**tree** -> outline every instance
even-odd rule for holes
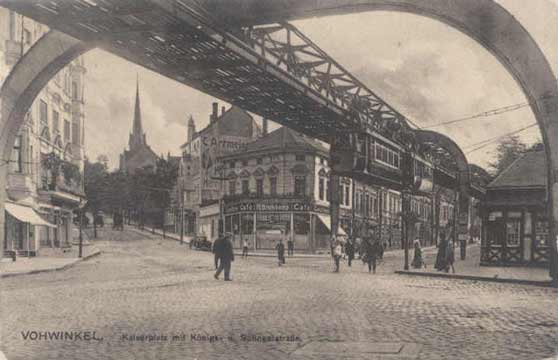
[[[497,157],[495,162],[489,163],[489,170],[495,177],[499,174],[510,165],[518,158],[527,150],[527,145],[521,141],[518,135],[514,135],[512,136],[508,136],[501,139],[496,149],[497,153]]]
[[[109,160],[108,156],[104,154],[100,154],[97,158],[97,163],[98,163],[102,164],[105,168],[106,171],[108,168],[108,164]]]

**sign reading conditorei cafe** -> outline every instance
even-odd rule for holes
[[[271,201],[261,200],[259,201],[241,201],[228,204],[225,204],[224,210],[225,214],[241,212],[288,212],[313,211],[314,205],[308,202],[296,201],[290,201],[292,202],[276,200]]]

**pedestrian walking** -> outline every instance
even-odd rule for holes
[[[345,252],[347,255],[348,262],[348,266],[351,267],[352,263],[353,258],[354,260],[355,253],[355,249],[354,240],[351,238],[350,237],[347,241],[347,242],[345,245]]]
[[[222,251],[223,241],[224,241],[222,237],[220,236],[213,242],[212,247],[212,251],[214,255],[214,265],[216,270],[218,269],[219,265],[220,252]]]
[[[248,242],[245,238],[243,242],[243,247],[242,256],[243,258],[247,258],[248,256],[249,243]]]
[[[218,280],[220,274],[224,269],[224,281],[233,281],[230,277],[230,272],[232,263],[234,260],[234,256],[233,245],[231,241],[229,236],[224,235],[220,235],[216,241],[217,245],[214,247],[215,253],[219,260],[219,265],[215,274],[214,278]]]
[[[454,257],[454,250],[453,243],[450,239],[448,242],[447,240],[447,248],[445,253],[446,255],[446,261],[445,270],[447,274],[448,272],[451,267],[452,273],[455,273],[454,262],[455,258]]]
[[[369,273],[371,272],[376,273],[377,262],[380,255],[383,251],[383,247],[378,239],[375,238],[374,230],[371,230],[368,236],[364,238],[363,243],[363,251],[364,255],[362,259],[368,266]]]
[[[291,235],[288,240],[287,245],[288,252],[288,256],[293,256],[294,254],[294,242],[292,236],[293,235]]]
[[[342,246],[340,241],[338,241],[334,236],[332,243],[333,243],[332,250],[332,255],[334,260],[335,266],[335,268],[334,272],[339,272],[340,268],[340,260],[342,256]]]
[[[442,271],[446,269],[447,261],[446,253],[447,247],[447,242],[445,236],[445,232],[441,231],[440,234],[440,240],[438,246],[438,252],[436,258],[435,267],[438,271]]]
[[[413,268],[419,268],[426,267],[423,260],[422,255],[422,251],[419,237],[414,240],[414,255],[412,263]]]
[[[278,262],[279,266],[282,266],[282,264],[285,264],[285,257],[284,253],[285,251],[285,247],[283,243],[282,238],[276,246],[277,254],[278,258]]]

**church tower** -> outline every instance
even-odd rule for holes
[[[120,157],[120,170],[132,174],[139,168],[151,168],[153,172],[156,169],[158,157],[146,142],[146,135],[143,130],[142,123],[141,109],[139,91],[139,78],[136,85],[136,92],[134,113],[132,131],[129,137],[129,150],[124,150]]]
[[[129,137],[129,149],[132,151],[146,144],[146,139],[145,134],[143,131],[142,124],[141,111],[139,91],[139,79],[137,80],[134,116],[133,122],[132,133]]]
[[[188,123],[187,143],[191,143],[196,133],[196,130],[194,120],[191,114]]]

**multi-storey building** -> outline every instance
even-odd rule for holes
[[[327,145],[283,127],[245,146],[242,150],[220,157],[226,167],[224,184],[225,192],[223,210],[226,231],[233,234],[233,243],[239,248],[245,239],[256,249],[272,249],[279,240],[292,238],[297,249],[305,251],[315,251],[328,248],[331,230],[330,207],[331,188],[330,183],[330,157]],[[402,247],[402,193],[394,178],[393,182],[388,181],[390,172],[401,176],[402,167],[401,152],[394,146],[387,147],[384,142],[377,142],[372,155],[374,166],[381,167],[386,176],[383,181],[372,182],[357,178],[341,177],[338,191],[340,207],[339,224],[339,235],[351,235],[356,238],[363,237],[373,228],[388,248]],[[432,187],[433,181],[432,164],[425,159],[415,155],[414,163],[409,164],[420,174],[421,186],[410,197],[410,211],[415,214],[415,220],[409,233],[409,237],[418,237],[427,243],[433,243]],[[438,196],[442,211],[437,226],[446,226],[453,218],[453,200]],[[452,190],[440,187],[451,194]],[[217,213],[214,220],[218,220]]]
[[[219,214],[219,200],[224,192],[221,179],[224,175],[224,168],[217,159],[221,156],[237,150],[261,136],[261,130],[251,115],[237,107],[227,109],[223,106],[219,115],[218,103],[213,103],[209,123],[203,130],[196,131],[194,120],[190,117],[188,124],[188,138],[186,143],[181,146],[182,158],[180,162],[178,175],[173,202],[175,209],[184,208],[184,233],[189,234],[202,234],[212,239],[217,236],[218,220],[214,217]],[[180,214],[176,211],[169,217],[174,217],[177,230],[180,225]]]
[[[9,168],[7,191],[5,249],[22,254],[37,255],[44,249],[70,247],[72,242],[73,210],[85,203],[83,187],[84,131],[84,77],[86,71],[83,58],[79,57],[58,73],[44,88],[37,97],[25,117],[25,121],[16,138],[11,159],[5,159]],[[32,45],[48,30],[45,26],[5,9],[0,9],[0,84],[7,77],[11,69]]]

